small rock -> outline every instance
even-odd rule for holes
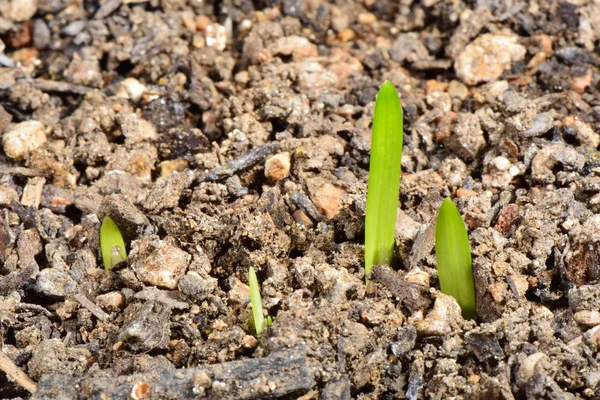
[[[584,156],[571,146],[567,146],[563,144],[558,144],[545,147],[537,152],[531,163],[531,173],[533,178],[539,182],[548,183],[553,183],[556,178],[553,169],[557,164],[562,164],[563,168],[567,170],[572,170],[579,171],[584,167],[586,160]]]
[[[575,76],[571,77],[571,90],[572,90],[580,94],[584,93],[586,88],[591,84],[593,74],[593,70],[589,67],[584,74],[579,76]]]
[[[478,192],[471,190],[462,188],[458,188],[456,194],[458,198],[475,197],[479,195]]]
[[[509,86],[508,82],[505,80],[501,80],[499,81],[494,81],[483,85],[475,89],[473,95],[474,100],[480,103],[494,103],[497,99],[498,101],[507,90]]]
[[[396,252],[402,261],[407,262],[412,246],[412,244],[418,232],[421,225],[401,210],[398,208],[396,217],[395,234],[394,236]]]
[[[0,134],[2,133],[7,126],[11,123],[13,118],[11,114],[9,113],[0,105]],[[1,43],[0,45],[0,49],[2,47]]]
[[[2,0],[0,3],[0,15],[5,18],[14,21],[26,21],[31,19],[36,12],[38,7],[37,0]]]
[[[68,294],[72,293],[76,288],[76,284],[69,274],[56,268],[47,268],[40,272],[36,280],[35,289],[40,294],[54,298],[63,298]]]
[[[520,135],[528,138],[542,135],[549,131],[553,127],[554,121],[553,114],[550,112],[541,113],[530,116],[528,111],[525,112],[506,120],[506,124],[508,132],[514,132]]]
[[[317,57],[318,53],[317,46],[309,41],[307,38],[300,36],[288,36],[277,39],[269,48],[269,49],[273,55],[280,55],[287,56],[291,55],[294,60],[297,61],[307,57]]]
[[[158,136],[156,129],[152,123],[140,118],[134,113],[125,113],[121,115],[121,129],[126,139],[126,144],[132,144],[145,141],[156,140]]]
[[[582,121],[577,118],[571,117],[566,117],[564,120],[565,125],[573,129],[577,138],[581,143],[588,144],[596,148],[600,145],[600,135],[593,130],[591,126],[587,123]]]
[[[583,311],[579,311],[575,313],[573,317],[575,321],[581,324],[588,326],[595,326],[600,325],[600,312],[595,310],[589,311],[588,309]]]
[[[75,84],[89,86],[98,88],[103,85],[103,79],[100,64],[96,50],[94,47],[85,47],[81,49],[81,54],[77,52],[73,53],[71,62],[68,67],[65,76],[67,80]]]
[[[21,200],[21,204],[26,207],[32,206],[38,208],[40,204],[42,196],[42,192],[44,185],[46,181],[45,178],[39,177],[34,177],[29,179],[23,191]]]
[[[120,310],[124,306],[125,302],[125,297],[122,293],[117,291],[113,291],[105,294],[99,295],[96,298],[96,302],[98,306],[107,311],[111,312],[115,312]]]
[[[342,205],[341,198],[345,194],[344,190],[328,182],[324,179],[320,177],[308,179],[307,185],[310,195],[311,200],[320,213],[330,220],[339,213]]]
[[[479,119],[476,115],[468,113],[457,113],[456,124],[453,130],[453,134],[444,141],[445,146],[454,152],[465,161],[470,161],[475,159],[481,149],[487,144],[480,124]]]
[[[38,381],[42,375],[49,374],[63,374],[71,376],[81,376],[86,370],[88,365],[88,361],[91,356],[90,351],[84,348],[80,348],[66,347],[61,339],[46,339],[33,349],[31,357],[27,365],[28,367],[29,376]]]
[[[174,208],[179,204],[179,200],[183,191],[191,182],[193,178],[193,174],[189,171],[188,172],[174,173],[165,181],[155,186],[146,199],[144,203],[144,208],[150,212],[157,213],[169,208]]]
[[[199,304],[215,291],[218,283],[215,278],[209,277],[205,279],[195,272],[189,272],[178,281],[178,290],[187,298],[195,303]]]
[[[229,285],[230,289],[228,293],[228,299],[234,303],[241,305],[247,304],[250,299],[250,291],[249,286],[237,278],[231,277],[229,280]]]
[[[11,187],[7,185],[0,185],[0,206],[9,206],[12,202],[16,202],[19,201],[18,192],[17,194],[16,190]]]
[[[453,98],[457,98],[461,100],[462,100],[466,99],[469,93],[467,86],[466,86],[462,83],[461,82],[456,80],[452,80],[449,84],[448,88],[447,90],[449,95]]]
[[[147,287],[137,293],[132,297],[137,300],[141,300],[158,302],[168,306],[173,309],[178,310],[185,310],[189,308],[189,303],[185,301],[178,290],[163,290],[153,287]]]
[[[358,15],[357,22],[362,25],[370,25],[376,22],[377,21],[377,17],[372,13],[365,12],[367,13],[361,13]]]
[[[175,239],[168,237],[162,241],[156,236],[148,236],[134,242],[130,256],[131,262],[131,266],[139,280],[149,285],[171,289],[175,289],[179,280],[185,273],[191,260],[191,256],[176,245]]]
[[[252,350],[256,348],[258,345],[258,341],[254,336],[250,335],[245,335],[242,339],[242,346],[246,349]]]
[[[188,167],[189,163],[187,160],[179,158],[179,159],[170,160],[164,161],[159,164],[160,176],[156,180],[157,183],[164,182],[169,176],[175,172],[182,172]]]
[[[290,155],[288,152],[284,152],[275,155],[269,158],[265,162],[265,176],[269,179],[273,181],[279,181],[283,179],[288,175],[290,168]]]
[[[522,361],[517,371],[515,376],[517,384],[522,387],[528,383],[528,382],[534,375],[539,374],[545,369],[546,369],[550,360],[549,360],[548,356],[541,352],[537,352],[529,356]]]
[[[453,297],[439,292],[435,301],[432,311],[428,313],[424,320],[418,321],[416,323],[416,328],[419,334],[426,336],[442,336],[458,329],[463,321],[461,313],[461,308]]]
[[[417,284],[429,290],[430,284],[430,276],[427,272],[423,271],[418,268],[416,268],[406,273],[405,279],[407,282]]]
[[[407,282],[405,278],[399,273],[384,265],[376,265],[373,269],[372,277],[377,282],[381,284],[391,292],[410,313],[421,312],[429,306],[431,302],[427,291],[423,286]]]
[[[47,139],[44,126],[41,122],[33,120],[18,123],[4,134],[2,140],[4,151],[7,156],[14,159],[21,159],[27,156],[32,151],[43,145]]]
[[[147,89],[145,85],[138,80],[134,78],[127,78],[122,81],[116,94],[119,97],[123,98],[130,99],[136,103],[140,101],[143,95]]]
[[[143,304],[135,303],[130,304],[123,312],[125,319],[118,336],[118,340],[127,343],[133,351],[149,351],[155,349],[165,349],[169,341],[169,327],[172,310],[168,305],[159,302],[149,301]]]
[[[522,60],[526,53],[526,48],[522,45],[518,43],[519,37],[513,33],[488,33],[480,36],[468,45],[455,59],[455,69],[458,77],[464,82],[470,85],[474,85],[481,82],[488,82],[500,77],[505,70],[510,68],[513,62]]]
[[[121,232],[126,241],[134,240],[144,234],[151,233],[153,229],[150,225],[149,221],[144,214],[133,205],[125,196],[119,194],[115,194],[106,197],[102,203],[97,213],[100,220],[107,216],[111,217]]]
[[[414,326],[408,325],[398,329],[398,332],[396,337],[396,341],[390,343],[390,350],[396,357],[400,357],[406,354],[412,350],[416,344],[417,332]]]
[[[491,164],[493,164],[497,170],[502,171],[506,171],[510,168],[511,164],[509,160],[505,157],[501,156],[497,156],[499,157],[495,157],[492,161]]]
[[[225,27],[217,23],[213,23],[206,26],[205,30],[205,34],[206,46],[215,48],[220,51],[225,50],[227,43],[227,31]]]
[[[73,194],[69,191],[50,184],[44,186],[42,193],[42,198],[41,203],[42,207],[49,208],[55,213],[64,214],[69,206],[73,204],[74,200]]]

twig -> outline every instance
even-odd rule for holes
[[[12,361],[4,352],[0,351],[0,369],[5,372],[8,377],[24,388],[31,393],[35,393],[37,389],[36,383],[29,378],[24,372],[15,365]]]

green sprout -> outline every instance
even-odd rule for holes
[[[256,273],[254,269],[250,266],[248,274],[248,279],[249,283],[251,304],[253,316],[256,335],[260,334],[266,326],[271,325],[272,321],[271,317],[269,316],[265,319],[263,312],[262,301]]]
[[[436,223],[436,238],[435,245],[438,275],[441,291],[446,294],[453,296],[461,307],[464,318],[472,319],[476,317],[474,280],[473,275],[470,245],[466,229],[460,213],[451,199],[447,198],[443,202],[439,211]]]
[[[100,244],[105,271],[108,272],[115,265],[120,262],[125,260],[127,256],[125,245],[122,235],[114,221],[110,217],[106,216],[103,220],[100,230]]]
[[[374,265],[381,264],[390,264],[393,256],[395,225],[399,195],[403,134],[403,114],[396,88],[387,80],[379,90],[376,100],[373,120],[370,164],[366,210],[365,235],[365,275],[367,279]]]

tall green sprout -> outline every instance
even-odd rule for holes
[[[114,221],[108,216],[103,219],[100,231],[100,244],[104,267],[107,273],[113,266],[118,263],[125,260],[127,257],[125,245],[122,235]]]
[[[466,229],[460,213],[451,199],[447,198],[443,202],[439,211],[436,223],[436,240],[435,245],[438,275],[441,291],[446,294],[453,296],[461,307],[463,316],[468,319],[475,319],[476,313],[475,292],[470,245]]]
[[[366,211],[365,234],[365,276],[369,276],[374,265],[381,264],[390,264],[393,256],[395,226],[399,194],[403,133],[403,116],[399,98],[395,88],[390,82],[386,81],[379,91],[376,101],[373,120],[371,152]]]
[[[248,278],[252,311],[255,329],[257,336],[261,333],[264,328],[272,323],[271,317],[267,317],[266,320],[263,313],[262,301],[258,281],[255,270],[250,266],[248,274]]]

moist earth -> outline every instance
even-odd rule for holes
[[[600,399],[600,56],[600,3],[592,1],[287,0],[108,0],[103,2],[54,0],[0,0],[0,350],[39,385],[34,395],[0,372],[0,398],[63,399],[120,398],[305,399]],[[372,119],[376,93],[386,78],[397,88],[404,109],[405,133],[393,266],[377,266],[367,286],[363,265],[364,222]],[[453,197],[469,229],[477,298],[477,320],[464,320],[455,299],[439,292],[434,249],[436,211],[445,197]],[[127,244],[128,259],[105,273],[101,259],[98,229],[107,215],[117,223]],[[254,334],[247,282],[248,267],[257,270],[266,312],[274,321],[258,337]]]

